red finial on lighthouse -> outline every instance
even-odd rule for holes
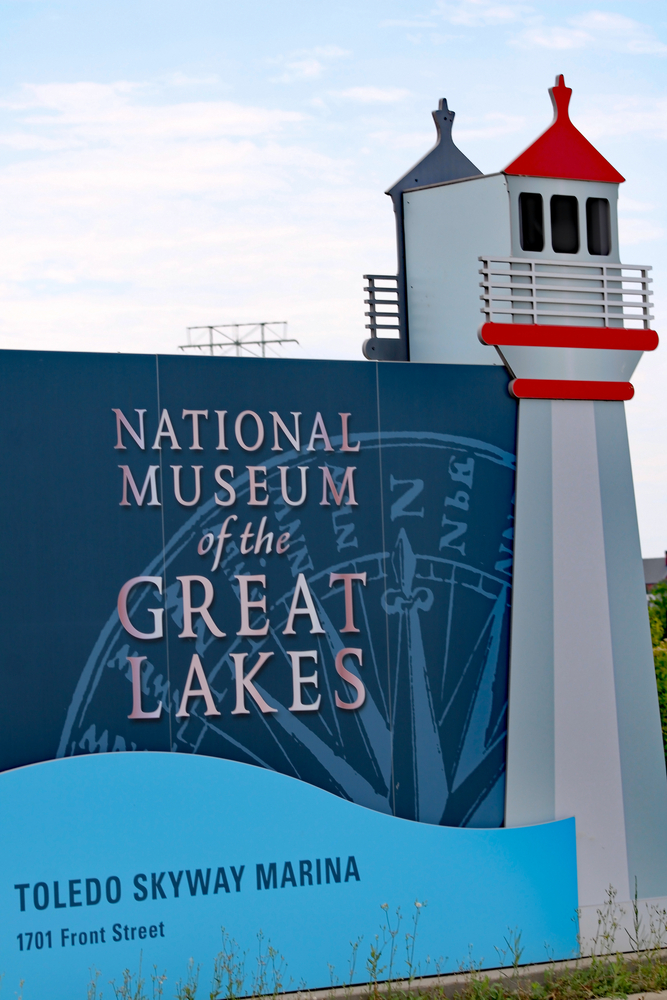
[[[549,88],[555,113],[555,121],[559,118],[569,120],[569,104],[572,93],[572,89],[565,86],[564,76],[562,74],[557,77],[556,84],[553,88]]]
[[[553,123],[538,139],[504,170],[505,174],[618,183],[623,182],[624,178],[573,125],[569,117],[569,106],[572,89],[565,86],[564,75],[558,75],[555,86],[549,90],[555,114]]]

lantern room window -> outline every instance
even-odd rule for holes
[[[544,246],[544,234],[543,203],[542,194],[523,192],[519,197],[520,231],[521,246],[524,251],[541,252]]]
[[[588,198],[586,204],[587,236],[588,254],[608,256],[611,251],[611,225],[609,200],[602,198]]]
[[[578,199],[574,196],[554,195],[551,199],[550,205],[552,240],[553,250],[558,253],[567,253],[574,254],[579,251]]]

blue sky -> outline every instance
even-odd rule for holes
[[[511,0],[359,0],[355,3],[200,0],[0,0],[0,347],[173,352],[183,343],[186,325],[284,319],[299,342],[282,353],[302,357],[359,358],[364,332],[362,273],[395,271],[393,214],[384,190],[431,146],[434,135],[430,112],[444,95],[457,114],[454,135],[460,147],[485,173],[503,168],[552,120],[547,88],[561,71],[574,91],[570,112],[575,123],[628,179],[620,193],[622,260],[654,265],[656,330],[667,315],[667,207],[665,165],[667,149],[667,4],[653,0],[518,2]],[[667,363],[663,349],[644,359],[634,379],[637,394],[628,411],[643,547],[652,556],[667,549]]]

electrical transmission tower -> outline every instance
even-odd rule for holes
[[[218,353],[224,356],[234,355],[238,358],[245,355],[266,358],[268,348],[274,355],[278,353],[273,346],[288,343],[299,343],[296,339],[287,337],[287,322],[281,321],[274,322],[244,323],[187,327],[188,344],[178,346],[181,351],[194,351],[207,352],[211,355]]]

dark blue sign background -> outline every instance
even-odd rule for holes
[[[166,750],[223,757],[280,771],[368,807],[407,818],[448,825],[501,826],[503,814],[516,405],[507,394],[507,375],[498,367],[1,352],[0,356],[1,424],[0,541],[0,692],[4,710],[0,738],[0,769],[77,754],[111,751]],[[216,595],[209,611],[225,638],[216,638],[196,615],[196,638],[179,638],[183,627],[182,576],[210,579]],[[151,609],[166,608],[164,639],[137,640],[122,627],[115,607],[122,584],[137,576],[164,576],[163,603],[152,585],[133,590],[128,612],[139,631],[153,630]],[[239,575],[264,575],[267,587],[250,589],[254,601],[266,595],[270,631],[266,637],[240,637]],[[248,714],[232,714],[236,701],[233,653],[247,653],[247,670],[262,652],[273,653],[255,678],[256,689],[275,712],[264,714],[247,696]],[[198,653],[219,715],[207,715],[204,697],[188,699],[188,717],[176,717],[193,654]],[[317,651],[317,660],[302,660],[302,676],[317,673],[318,685],[302,685],[304,703],[322,696],[317,711],[290,711],[294,696],[289,651]],[[283,634],[299,573],[304,574],[324,632],[312,634],[310,616],[297,615],[294,635]],[[365,702],[353,711],[337,708],[336,699],[353,702],[357,690],[335,673],[335,654],[345,646],[361,650],[362,662],[349,655],[344,664],[365,685]],[[264,444],[254,452],[241,449],[233,431],[237,415],[247,409],[256,412],[264,425]],[[146,657],[142,665],[143,709],[164,705],[159,720],[132,720],[133,694],[129,657]],[[150,465],[156,466],[157,504],[138,506],[131,490],[123,507],[123,464],[141,489]],[[366,585],[353,583],[355,633],[347,633],[343,584],[330,585],[330,573],[366,573]],[[274,540],[271,552],[242,554],[240,536],[248,522],[255,538],[262,517]],[[145,449],[123,429],[124,450],[117,450],[116,407],[139,429],[137,410],[145,410]],[[323,466],[341,491],[346,468],[352,467],[356,505],[348,504],[349,491],[323,505]],[[249,466],[265,467],[268,492],[267,506],[249,506]],[[294,412],[301,413],[299,452],[281,431],[275,451],[272,410],[294,431]],[[281,497],[281,467],[286,467],[291,498],[299,499],[302,465],[308,499],[292,507]],[[234,467],[223,476],[237,492],[233,506],[216,504],[230,495],[213,478],[220,464]],[[180,450],[166,434],[153,449],[161,413],[167,410]],[[333,451],[320,436],[307,451],[316,413],[320,411]],[[213,569],[220,526],[233,513],[219,566]],[[209,411],[199,422],[200,449],[193,449],[193,421],[182,410]],[[175,499],[175,475],[186,502],[196,497],[196,475],[202,477],[199,502],[186,507]],[[341,413],[349,413],[349,445],[361,450],[343,452]],[[217,411],[225,410],[227,450],[220,450]],[[247,443],[257,436],[253,417],[242,423]],[[290,535],[288,551],[277,554],[276,539]],[[265,616],[254,610],[252,624],[259,628]],[[204,592],[193,588],[193,601],[199,605]]]

